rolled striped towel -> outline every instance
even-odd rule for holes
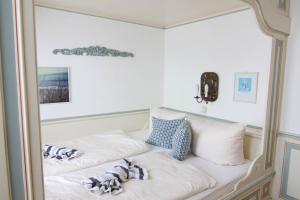
[[[149,178],[148,173],[146,169],[134,164],[130,161],[126,159],[121,159],[123,160],[118,161],[116,165],[111,169],[106,171],[104,175],[98,176],[88,178],[82,181],[83,186],[90,191],[94,193],[100,194],[109,193],[113,195],[120,194],[123,190],[121,184],[128,181],[130,179],[134,179],[145,180]]]
[[[49,145],[45,144],[42,146],[42,150],[44,158],[52,158],[60,160],[69,160],[80,156],[81,154],[79,150],[70,148],[62,147],[53,145]]]

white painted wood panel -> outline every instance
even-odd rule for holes
[[[214,0],[189,0],[185,1],[171,0],[128,0],[124,1],[116,0],[84,0],[86,1],[78,0],[37,0],[34,2],[38,5],[62,9],[93,15],[125,21],[132,23],[136,23],[160,28],[164,28],[197,20],[241,9],[247,8],[248,5],[239,0],[228,0],[224,1]]]
[[[103,132],[104,131],[109,131],[113,130],[120,129],[126,132],[134,131],[146,128],[148,128],[149,116],[149,111],[139,111],[137,112],[130,112],[126,113],[95,116],[89,117],[84,117],[71,119],[53,120],[55,121],[42,122],[41,126],[43,143],[49,143],[59,141],[67,140],[75,138]],[[259,154],[260,156],[262,142],[261,139],[261,130],[257,129],[250,128],[246,130],[246,135],[244,141],[244,154],[247,159],[254,160]],[[193,118],[197,119],[197,116],[193,116]]]
[[[141,111],[137,112],[134,112],[117,114],[103,115],[104,116],[83,117],[72,119],[58,120],[46,122],[42,122],[41,126],[42,138],[43,143],[51,143],[51,142],[67,140],[78,137],[86,136],[92,134],[100,133],[104,131],[117,130],[132,131],[143,129],[146,125],[148,121],[149,117],[149,111]]]
[[[300,175],[299,171],[300,167],[300,150],[292,149],[291,152],[291,158],[289,166],[289,171],[287,185],[287,195],[288,195],[297,199],[300,199],[300,191],[299,187]]]
[[[275,167],[276,175],[274,178],[272,190],[272,197],[275,199],[287,199],[287,200],[292,198],[299,199],[300,192],[299,188],[300,172],[299,174],[300,162],[300,142],[299,138],[293,136],[285,135],[281,134],[278,138],[276,152]]]

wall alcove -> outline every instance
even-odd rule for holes
[[[263,130],[263,146],[261,154],[253,163],[246,177],[241,180],[235,187],[234,191],[222,199],[265,199],[269,197],[272,180],[274,173],[274,165],[275,143],[277,135],[279,131],[279,121],[281,109],[281,99],[287,42],[290,27],[289,8],[289,0],[279,0],[275,1],[263,0],[242,0],[251,6],[255,13],[259,26],[265,34],[273,38],[268,95],[268,100],[265,124]],[[41,142],[39,109],[36,53],[34,15],[34,2],[30,0],[23,1],[19,0],[14,0],[14,12],[16,16],[15,20],[18,55],[19,101],[22,114],[21,119],[22,127],[21,136],[24,143],[23,148],[24,152],[25,180],[27,186],[26,194],[29,199],[44,199],[43,178],[41,152],[40,148]]]

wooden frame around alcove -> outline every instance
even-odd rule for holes
[[[263,134],[264,141],[261,156],[254,161],[246,177],[237,184],[233,192],[223,197],[223,199],[246,199],[255,196],[259,196],[265,188],[272,180],[274,173],[274,158],[276,138],[279,130],[279,124],[281,105],[281,98],[283,82],[287,41],[290,29],[289,6],[289,0],[242,0],[250,5],[253,9],[260,27],[264,33],[273,38],[268,100],[265,124]],[[27,199],[33,199],[40,200],[44,199],[43,177],[41,151],[41,142],[39,109],[37,72],[34,17],[34,7],[33,0],[12,0],[14,5],[14,20],[17,55],[18,71],[18,84],[19,100],[21,116],[21,137],[23,137],[24,165],[26,192]]]
[[[264,195],[265,186],[270,191],[271,184],[274,174],[275,176],[274,166],[276,142],[277,136],[279,132],[281,108],[282,94],[285,67],[287,43],[290,32],[290,25],[291,21],[289,17],[289,10],[290,0],[278,0],[274,1],[262,0],[242,0],[250,5],[254,11],[260,28],[267,35],[273,38],[269,81],[268,96],[265,124],[263,128],[263,146],[261,155],[253,162],[247,175],[235,187],[235,191],[226,197],[226,199],[233,199],[234,197],[238,197],[242,199],[248,199],[241,194],[247,191],[255,191],[251,188],[259,188]],[[261,197],[258,199],[269,198],[270,194],[265,197]],[[261,187],[257,186],[260,183],[264,183]]]

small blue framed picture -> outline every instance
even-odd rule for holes
[[[258,77],[258,73],[256,72],[237,72],[239,73],[235,73],[235,86],[234,99],[235,101],[251,103],[256,103],[257,97],[257,91]]]

